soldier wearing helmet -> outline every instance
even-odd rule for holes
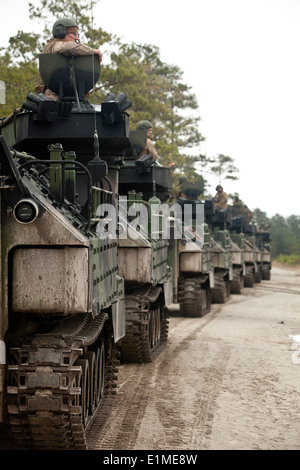
[[[147,132],[147,137],[146,146],[143,150],[137,157],[137,159],[141,158],[143,156],[148,155],[152,155],[155,161],[156,160],[158,159],[158,155],[155,149],[153,142],[152,143],[151,138],[153,131],[153,127],[151,122],[146,120],[144,120],[139,122],[136,128],[136,130],[146,130]]]
[[[254,216],[248,207],[238,196],[235,196],[231,199],[233,199],[233,203],[232,208],[231,210],[234,217],[239,216],[244,216],[244,217],[248,223],[252,218]]]
[[[233,202],[231,211],[233,216],[235,217],[240,216],[244,214],[244,204],[242,200],[237,196],[233,196],[232,200]]]
[[[179,177],[179,191],[177,197],[183,198],[186,199],[188,198],[186,194],[184,193],[183,188],[182,189],[183,184],[187,182],[187,177],[184,175],[183,175]]]
[[[102,60],[102,54],[98,49],[94,49],[86,45],[79,43],[78,24],[71,18],[63,18],[56,21],[53,26],[52,31],[53,37],[48,41],[43,50],[42,53],[60,53],[69,56],[73,56],[98,55],[100,63]],[[58,95],[45,87],[45,85],[41,77],[39,72],[35,89],[35,94],[44,93],[46,96],[56,100],[58,99]]]
[[[223,187],[221,185],[217,185],[216,190],[217,192],[214,198],[214,205],[215,209],[220,210],[228,209],[227,208],[228,195],[227,193],[223,191]]]

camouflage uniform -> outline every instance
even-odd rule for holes
[[[137,159],[145,155],[149,155],[150,153],[153,157],[155,161],[156,160],[158,159],[158,155],[155,149],[153,142],[148,138],[147,137],[146,146],[143,150],[137,157]]]
[[[245,221],[250,221],[252,219],[253,215],[252,213],[247,206],[247,205],[244,204],[243,201],[236,197],[233,198],[232,215],[235,216],[245,216],[243,217],[247,220]]]
[[[239,198],[235,197],[233,198],[232,213],[232,214],[234,217],[244,215],[244,205],[242,201]]]
[[[217,192],[217,193],[214,198],[214,205],[215,209],[219,210],[223,210],[227,208],[228,194],[222,190],[221,192]]]
[[[93,55],[94,49],[86,45],[80,43],[78,44],[74,42],[65,42],[57,38],[53,38],[49,40],[44,48],[42,53],[60,53],[66,56],[80,56]],[[46,87],[39,72],[35,89],[35,94],[42,93],[51,98],[56,100],[58,99],[58,95],[49,89],[46,89]]]
[[[183,190],[183,185],[186,181],[187,183],[187,177],[184,175],[179,177],[179,183],[177,195],[177,198],[183,198],[187,199],[187,197]]]
[[[177,197],[180,198],[188,199],[187,195],[183,192],[182,187],[183,186],[179,185],[179,190],[177,194]]]
[[[147,132],[147,136],[146,145],[144,149],[137,155],[136,159],[138,159],[142,157],[142,156],[146,156],[151,154],[153,156],[154,160],[158,160],[158,155],[155,149],[155,147],[153,143],[150,139],[149,137],[151,136],[153,127],[151,122],[146,120],[141,120],[137,125],[137,130],[146,130]]]
[[[244,206],[244,213],[247,221],[250,221],[252,219],[253,215],[253,214],[249,208],[245,205]]]

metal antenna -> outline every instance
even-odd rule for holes
[[[154,179],[153,182],[153,196],[156,196],[156,183]]]
[[[94,119],[94,158],[98,160],[99,159],[100,161],[99,152],[99,138],[97,128],[96,117],[95,102],[94,105],[94,113],[93,111]],[[92,36],[92,40],[94,46],[94,27],[93,22],[94,24],[93,7],[93,0],[91,0],[90,4],[91,14],[91,20]],[[95,54],[93,52],[92,57],[92,62],[93,78],[95,74],[95,67],[94,58]]]
[[[99,139],[97,129],[95,129],[94,134],[94,155],[95,159],[100,159],[99,154]]]

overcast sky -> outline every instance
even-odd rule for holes
[[[284,216],[300,215],[300,205],[298,188],[300,176],[300,146],[299,142],[300,122],[300,0],[152,0],[147,2],[139,0],[100,0],[94,11],[94,26],[118,35],[126,42],[155,45],[159,47],[162,60],[169,64],[176,64],[184,73],[184,82],[191,87],[197,98],[201,118],[199,130],[206,139],[202,144],[200,151],[208,156],[215,156],[220,153],[231,156],[239,170],[239,180],[235,182],[222,181],[225,192],[238,192],[241,199],[252,209],[259,208],[270,216],[277,213]],[[35,24],[28,20],[28,0],[10,0],[7,4],[5,13],[0,18],[1,37],[0,46],[6,46],[8,37],[16,34],[18,30],[31,31]],[[212,194],[217,181],[211,180]]]

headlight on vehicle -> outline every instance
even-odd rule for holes
[[[32,222],[37,218],[38,214],[38,208],[37,204],[33,201],[29,199],[23,199],[16,204],[14,208],[14,216],[17,221],[24,224]]]

